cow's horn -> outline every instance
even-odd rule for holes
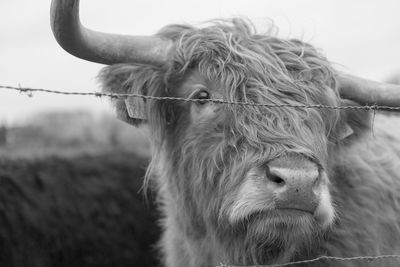
[[[104,64],[127,63],[137,63],[161,65],[167,62],[169,52],[172,46],[172,41],[163,39],[156,36],[134,36],[111,34],[93,31],[84,27],[81,23],[79,17],[79,0],[52,0],[51,9],[51,26],[55,37],[60,45],[68,52],[80,58],[90,61]]]
[[[353,76],[348,74],[340,73],[337,77],[338,82],[338,86],[341,97],[347,99],[352,100],[362,105],[375,105],[393,107],[400,107],[400,86],[398,85],[389,84],[381,83],[364,79],[359,77]]]

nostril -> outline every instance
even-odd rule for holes
[[[271,175],[269,178],[271,181],[275,183],[280,185],[284,185],[285,183],[285,181],[281,178],[280,177],[275,175]]]
[[[285,180],[280,177],[280,176],[276,174],[267,166],[266,170],[266,174],[268,179],[269,180],[275,184],[281,186],[285,185]]]

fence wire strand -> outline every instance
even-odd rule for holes
[[[190,102],[210,102],[218,104],[223,104],[245,106],[252,106],[272,108],[281,108],[288,107],[302,109],[310,108],[321,109],[336,109],[338,110],[353,109],[369,111],[381,110],[388,111],[400,111],[400,107],[395,107],[375,105],[353,106],[334,106],[315,104],[301,104],[297,105],[291,104],[272,104],[258,103],[246,102],[228,101],[220,99],[192,99],[176,97],[160,97],[150,96],[132,93],[113,93],[91,92],[73,92],[65,91],[53,90],[38,88],[21,87],[7,86],[0,85],[0,88],[18,91],[22,93],[28,93],[31,97],[33,92],[39,92],[63,95],[90,96],[100,97],[121,98],[133,97],[145,99],[150,100],[168,100]]]
[[[376,260],[385,259],[400,259],[400,255],[380,255],[376,256],[368,256],[346,257],[341,257],[325,256],[321,256],[313,259],[300,261],[291,262],[279,264],[261,265],[240,266],[234,265],[227,265],[222,263],[215,267],[279,267],[294,266],[299,264],[314,263],[324,260],[343,261],[364,261],[371,262]]]

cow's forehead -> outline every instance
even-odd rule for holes
[[[244,95],[248,95],[247,89],[255,89],[250,93],[259,97],[259,93],[269,91],[273,93],[284,92],[288,95],[301,93],[303,95],[314,95],[323,86],[329,87],[333,76],[333,70],[328,61],[312,46],[296,40],[286,40],[274,37],[248,34],[232,29],[231,32],[203,32],[199,33],[195,31],[184,34],[177,44],[177,48],[173,58],[172,76],[181,76],[176,79],[181,81],[182,75],[187,79],[183,80],[188,83],[201,82],[205,87],[215,89],[221,87],[226,90],[223,94],[233,94],[232,98],[238,92]],[[237,37],[227,38],[233,34]],[[192,73],[195,68],[198,73]],[[171,78],[173,82],[176,77]]]

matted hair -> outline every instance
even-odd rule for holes
[[[171,96],[171,88],[176,88],[194,68],[210,80],[219,80],[223,86],[225,100],[272,104],[306,104],[339,105],[334,72],[329,62],[313,47],[298,40],[285,40],[272,35],[258,34],[251,23],[243,19],[208,22],[205,27],[196,27],[185,25],[168,25],[157,34],[175,41],[175,47],[169,64],[161,67],[148,66],[135,64],[125,64],[110,66],[103,69],[100,75],[105,91],[141,93],[154,96]],[[339,115],[337,110],[328,110],[281,108],[269,109],[251,106],[224,106],[224,108],[235,115],[230,123],[233,129],[241,130],[237,134],[251,138],[252,134],[247,127],[235,127],[235,125],[246,125],[262,121],[269,140],[281,140],[285,125],[295,126],[303,123],[304,118],[317,117],[312,123],[317,130],[324,129],[328,136],[336,124]],[[173,101],[150,101],[148,112],[150,125],[154,125],[158,129],[152,129],[152,133],[158,133],[156,140],[165,140],[165,132],[179,115],[173,107],[177,103]],[[117,101],[117,108],[122,118],[138,123],[127,116],[125,105],[122,100]],[[293,127],[292,142],[298,144],[302,128]],[[260,138],[254,138],[258,143]],[[319,156],[325,154],[322,150]]]

